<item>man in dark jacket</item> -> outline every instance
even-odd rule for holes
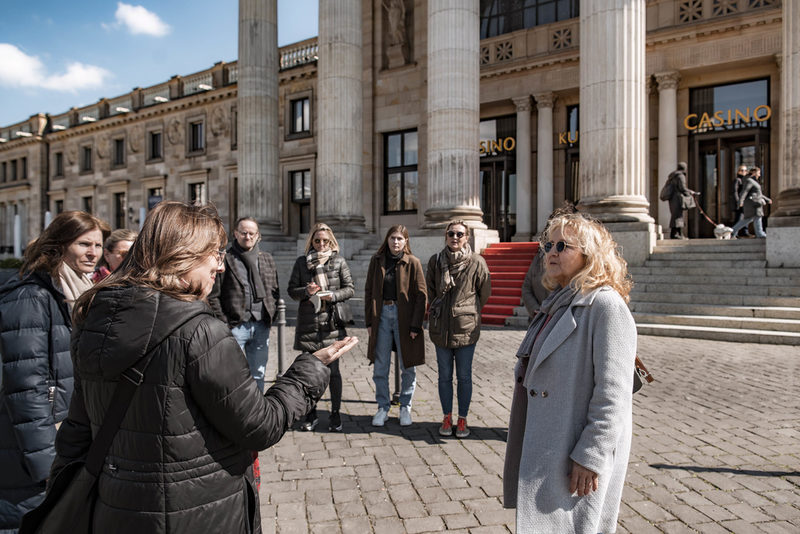
[[[69,349],[71,321],[68,309],[62,292],[54,286],[52,278],[45,272],[28,273],[21,281],[16,276],[0,288],[0,354],[3,358],[0,373],[0,507],[0,532],[15,532],[23,515],[41,502],[44,496],[46,482],[55,454],[54,444],[57,426],[66,416],[73,389],[73,372]]]
[[[208,298],[209,303],[217,317],[227,323],[233,335],[244,352],[253,376],[260,390],[264,390],[265,371],[268,359],[269,336],[271,324],[279,297],[278,277],[274,261],[269,253],[260,251],[257,246],[260,239],[258,224],[253,218],[245,217],[237,221],[234,232],[235,239],[225,258],[225,271],[217,276],[214,288]]]
[[[676,170],[672,172],[668,178],[672,185],[672,194],[669,201],[670,215],[670,239],[688,239],[688,237],[683,235],[682,231],[685,225],[684,220],[684,211],[689,209],[695,207],[694,195],[700,194],[687,188],[687,166],[685,162],[679,162]]]
[[[737,174],[733,180],[731,190],[733,217],[733,223],[734,225],[743,219],[743,208],[739,206],[740,197],[747,175],[747,167],[744,165],[740,165]],[[747,226],[745,226],[742,232],[742,237],[751,237]],[[736,235],[731,237],[737,237]]]

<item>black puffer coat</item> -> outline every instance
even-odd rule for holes
[[[305,287],[313,280],[314,272],[308,268],[305,255],[298,257],[293,268],[289,281],[288,294],[295,300],[300,301],[299,305],[295,335],[294,349],[312,352],[327,346],[347,335],[345,329],[334,326],[332,312],[334,303],[346,301],[354,296],[354,286],[348,265],[343,257],[334,252],[324,266],[328,284],[328,290],[332,292],[332,301],[322,304],[319,311],[315,313],[314,306],[310,301]]]
[[[251,451],[264,449],[279,441],[289,426],[307,413],[326,389],[330,371],[310,353],[299,356],[279,381],[262,396],[252,378],[244,355],[225,324],[213,317],[205,301],[184,302],[145,288],[132,287],[101,290],[96,296],[86,319],[76,325],[71,344],[77,382],[68,416],[59,431],[56,444],[58,454],[53,467],[53,477],[67,462],[84,456],[101,423],[121,373],[152,349],[156,351],[111,447],[99,479],[99,501],[95,510],[94,531],[120,534],[225,532],[230,533],[260,532],[258,504],[252,484]]]
[[[22,515],[40,503],[44,496],[45,482],[55,455],[56,424],[65,418],[73,389],[73,372],[69,351],[70,329],[70,317],[63,293],[53,285],[52,278],[46,273],[32,273],[20,280],[15,277],[0,288],[0,352],[2,360],[0,400],[0,532],[13,532],[19,524]]]

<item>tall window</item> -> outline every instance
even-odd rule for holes
[[[690,89],[690,114],[684,118],[684,126],[693,134],[714,131],[720,131],[756,127],[769,127],[772,111],[769,107],[770,95],[769,79],[762,79],[715,86]]]
[[[18,160],[11,160],[10,165],[10,181],[16,181],[18,177],[17,170],[18,172],[17,161]]]
[[[114,139],[113,143],[114,145],[113,166],[118,167],[125,165],[125,150],[124,141],[123,137],[118,139]]]
[[[418,139],[416,130],[410,130],[404,132],[385,134],[384,139],[384,213],[416,211],[418,202],[418,175],[417,171],[418,157]]]
[[[56,216],[64,211],[64,203],[63,199],[59,199],[54,201],[54,209]]]
[[[58,177],[62,177],[64,173],[63,162],[63,152],[55,152],[55,172],[54,176]]]
[[[162,187],[157,187],[148,189],[148,197],[147,201],[148,209],[149,210],[153,209],[158,203],[162,201],[164,196],[164,192]]]
[[[190,123],[190,143],[189,148],[190,152],[196,152],[203,151],[205,147],[204,142],[204,125],[203,121],[195,121]]]
[[[310,132],[310,99],[306,97],[291,101],[291,118],[290,133],[303,133]]]
[[[162,135],[161,131],[154,131],[149,133],[149,141],[148,145],[149,155],[149,160],[155,160],[163,158],[162,147]]]
[[[310,170],[298,170],[290,173],[292,192],[292,200],[297,206],[299,218],[299,232],[304,233],[308,232],[310,228],[310,209],[311,187],[311,175]]]
[[[483,39],[516,31],[524,28],[528,28],[574,18],[579,16],[579,0],[480,0],[480,38]]]
[[[22,157],[21,160],[21,166],[20,177],[22,180],[26,180],[28,176],[27,175],[28,170],[27,167],[27,157]]]
[[[92,148],[89,146],[83,146],[82,150],[81,171],[87,172],[92,170]]]
[[[113,194],[114,206],[113,215],[114,219],[115,229],[124,228],[126,227],[126,215],[127,207],[126,192],[118,192]]]
[[[236,106],[231,108],[231,149],[233,150],[237,148],[238,138],[238,110]]]
[[[93,213],[93,198],[90,196],[85,196],[87,197],[82,197],[82,210],[87,213]]]
[[[7,179],[7,164],[6,162],[2,162],[2,164],[0,168],[0,182],[5,183]]]
[[[203,205],[207,203],[206,186],[205,182],[195,183],[189,184],[189,203],[195,205]]]

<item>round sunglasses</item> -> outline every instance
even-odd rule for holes
[[[550,253],[553,248],[559,253],[562,253],[565,249],[569,247],[576,248],[575,245],[572,245],[564,241],[559,241],[556,243],[549,241],[543,244],[543,246],[545,253]]]

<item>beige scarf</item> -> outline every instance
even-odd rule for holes
[[[56,286],[60,287],[65,296],[65,300],[71,312],[76,300],[87,290],[93,286],[92,282],[88,276],[77,272],[70,267],[63,261],[59,267],[58,278]]]

